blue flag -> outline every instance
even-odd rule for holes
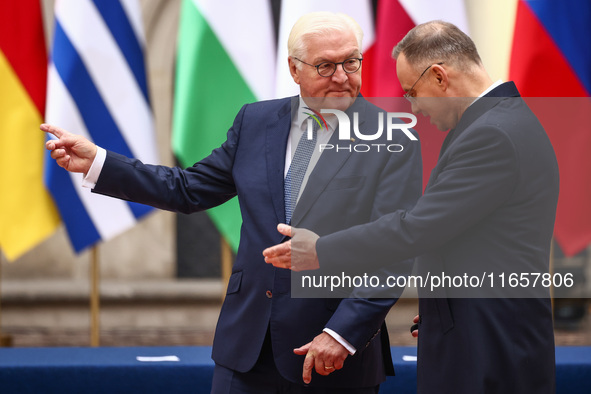
[[[63,128],[73,133],[83,135],[103,148],[153,164],[157,161],[153,116],[150,106],[144,61],[144,38],[140,8],[137,0],[58,0],[55,7],[55,31],[48,72],[48,86],[46,122]],[[94,194],[87,188],[82,188],[82,175],[69,173],[60,167],[47,155],[45,174],[46,183],[57,205],[74,249],[78,252],[102,240],[108,240],[135,225],[138,219],[150,212],[153,208]]]

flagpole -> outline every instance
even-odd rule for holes
[[[91,250],[90,279],[91,284],[90,305],[90,343],[91,347],[96,347],[100,346],[100,294],[99,289],[100,273],[100,269],[98,255],[98,246],[94,245]]]
[[[225,297],[226,291],[231,274],[232,268],[232,251],[230,246],[226,239],[222,236],[220,237],[221,247],[221,269],[222,279],[224,284],[222,298],[223,300]]]
[[[1,290],[0,292],[0,347],[11,347],[12,345],[12,338],[10,335],[6,335],[2,333],[1,314],[2,310],[1,305]],[[2,281],[2,268],[4,264],[4,255],[0,250],[0,285]]]

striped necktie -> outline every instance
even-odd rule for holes
[[[284,181],[285,214],[286,218],[286,223],[290,224],[292,215],[296,205],[302,182],[315,147],[317,139],[318,124],[312,120],[313,128],[312,139],[307,138],[307,132],[303,132],[296,149],[287,174]]]

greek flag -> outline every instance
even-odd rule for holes
[[[144,36],[138,0],[57,0],[55,4],[55,23],[54,36],[48,71],[46,122],[63,128],[73,133],[83,135],[102,147],[150,163],[157,163],[153,117],[150,107],[144,62]],[[73,246],[77,252],[102,240],[108,240],[133,226],[139,219],[154,208],[106,197],[91,193],[89,189],[81,187],[83,175],[70,173],[59,167],[47,154],[45,170],[45,181],[57,205]]]

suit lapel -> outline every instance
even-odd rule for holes
[[[297,227],[302,220],[315,203],[328,184],[334,179],[341,168],[351,155],[353,150],[352,141],[340,140],[338,138],[339,131],[337,127],[330,139],[329,144],[339,147],[339,151],[333,150],[327,150],[323,152],[310,175],[305,187],[295,208],[292,218],[292,225]],[[351,120],[353,118],[352,113],[357,112],[361,114],[365,113],[366,102],[360,95],[346,112]],[[359,126],[361,130],[364,122],[364,117],[360,115]]]
[[[291,117],[293,105],[297,108],[298,102],[298,97],[287,99],[285,105],[279,110],[274,121],[269,122],[266,129],[266,145],[265,149],[267,162],[267,168],[268,184],[270,191],[271,197],[278,222],[285,223],[284,181],[284,172],[287,141],[289,135],[291,124]]]

